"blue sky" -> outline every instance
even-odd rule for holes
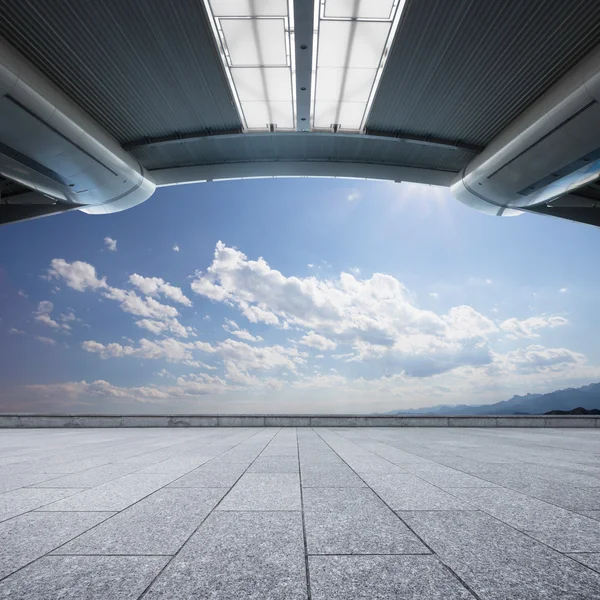
[[[440,404],[484,404],[506,399],[517,393],[542,392],[600,380],[600,354],[597,309],[600,299],[600,283],[595,274],[600,248],[600,232],[592,227],[544,217],[493,218],[476,212],[455,201],[446,189],[410,184],[332,179],[272,179],[207,183],[160,189],[148,202],[126,212],[96,217],[77,212],[6,226],[0,230],[0,342],[4,351],[0,367],[0,410],[40,412],[279,412],[376,412]]]

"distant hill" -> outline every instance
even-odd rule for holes
[[[575,408],[569,411],[557,410],[548,411],[545,415],[600,415],[600,409],[587,409],[580,407]]]
[[[488,405],[443,405],[418,409],[391,411],[387,414],[407,415],[416,414],[461,415],[490,415],[545,414],[551,411],[563,411],[567,414],[575,408],[592,409],[600,409],[600,383],[595,383],[578,388],[570,388],[556,391],[545,394],[527,394],[523,396],[514,396],[508,400]]]

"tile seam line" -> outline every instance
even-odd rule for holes
[[[465,589],[472,595],[475,600],[482,600],[482,598],[456,573],[440,558],[430,545],[425,542],[423,538],[416,533],[411,526],[406,523],[381,497],[339,454],[320,434],[314,431],[326,445],[355,473],[379,499],[407,528],[431,553],[439,562],[440,564],[450,572],[459,583]],[[339,435],[336,432],[332,432],[327,428],[325,429],[334,435]],[[347,439],[340,436],[343,440]]]
[[[304,554],[307,591],[307,600],[312,600],[312,593],[310,579],[308,546],[307,541],[304,504],[302,480],[302,474],[300,454],[300,446],[298,436],[298,427],[295,428],[296,446],[300,489],[301,513],[303,536]]]
[[[483,509],[477,508],[479,507],[474,507],[472,511],[467,512],[480,512],[487,515],[497,521],[507,526],[528,538],[536,543],[540,544],[548,548],[552,551],[562,555],[578,564],[583,566],[590,570],[596,572],[595,570],[588,566],[581,563],[569,555],[569,553],[565,551],[558,550],[546,543],[541,541],[529,534],[525,531],[519,529],[511,524],[506,522],[492,514]],[[474,506],[472,503],[457,496],[446,489],[444,489],[435,484],[428,482],[420,477],[416,476],[423,481],[435,487],[441,491],[447,493],[453,497],[472,506]],[[380,455],[375,452],[363,448],[363,449],[373,453],[380,458],[396,466],[395,464],[388,459]],[[340,437],[344,440],[349,442],[361,448],[362,446],[340,435]],[[507,489],[511,491],[517,491],[510,488],[506,488],[503,486],[498,486],[502,489]],[[545,503],[558,508],[563,508],[546,502]],[[444,562],[440,560],[440,562],[449,568]],[[538,501],[545,502],[536,498],[534,498]],[[574,513],[578,516],[583,516],[576,513]],[[407,527],[412,530],[407,523]],[[447,511],[438,511],[441,512],[449,512]],[[397,515],[400,520],[404,521]],[[398,512],[392,511],[396,514]],[[435,464],[441,464],[440,462]],[[418,510],[413,512],[419,512]],[[338,435],[336,432],[330,432],[335,433]],[[486,488],[489,489],[494,489],[492,488]],[[425,512],[430,512],[428,511],[422,511]],[[570,512],[575,512],[573,511],[567,511]],[[562,510],[567,510],[566,508]],[[471,591],[470,588],[467,589]],[[356,474],[360,477],[360,475]],[[478,596],[475,597],[478,598]]]
[[[157,489],[135,502],[129,505],[125,508],[120,511],[38,511],[47,513],[49,512],[58,513],[81,512],[110,512],[114,513],[109,517],[105,519],[93,526],[80,533],[43,555],[38,557],[32,561],[20,567],[14,571],[4,577],[0,577],[0,582],[2,582],[23,569],[45,557],[49,555],[60,548],[92,530],[99,526],[103,523],[108,522],[111,518],[133,506],[137,504],[151,495],[164,488],[168,486],[170,482]],[[246,439],[241,441],[237,444],[222,454],[225,454],[239,445],[248,440],[251,439],[260,433],[265,428],[258,428],[258,431],[257,431]],[[38,512],[34,509],[31,510],[6,520],[1,523],[3,523],[11,520],[20,516],[34,512]],[[189,539],[184,543],[179,550],[186,544]],[[164,568],[158,573],[161,574]],[[171,563],[168,560],[167,564]],[[217,456],[222,456],[221,454]],[[92,487],[88,489],[93,489]],[[145,593],[145,589],[143,593]],[[138,597],[141,598],[142,596]]]
[[[247,467],[223,496],[201,522],[187,538],[179,548],[176,553],[172,555],[165,565],[159,571],[137,598],[137,600],[142,600],[154,584],[183,549],[189,541],[199,530],[206,521],[215,511],[252,465],[262,454],[281,430],[281,428],[278,428],[272,437],[267,442],[263,448]],[[257,433],[264,431],[268,431],[268,429],[261,427]],[[247,439],[252,439],[256,434]]]

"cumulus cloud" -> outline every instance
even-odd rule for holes
[[[180,362],[193,359],[193,352],[197,350],[204,352],[215,352],[211,345],[205,342],[184,342],[171,338],[167,338],[154,341],[142,337],[137,346],[112,343],[106,345],[92,340],[84,341],[81,346],[87,352],[99,354],[102,359],[128,357],[132,356],[140,358],[155,360],[163,359],[169,362]]]
[[[251,322],[260,322],[281,327],[297,327],[308,331],[302,341],[322,350],[335,348],[334,344],[349,344],[354,348],[353,360],[393,358],[398,369],[402,369],[400,357],[421,356],[431,353],[445,358],[440,363],[450,368],[462,364],[471,356],[477,365],[483,360],[489,360],[489,349],[480,342],[499,330],[495,323],[469,306],[454,307],[444,316],[418,307],[411,293],[396,278],[376,272],[370,279],[359,280],[349,273],[341,273],[338,279],[319,279],[315,277],[288,277],[270,267],[264,259],[252,260],[238,250],[219,242],[216,246],[213,261],[205,273],[198,272],[191,288],[198,294],[235,307]],[[311,337],[311,333],[318,335],[323,339]]]
[[[104,243],[106,247],[108,250],[113,252],[117,250],[117,240],[114,239],[110,237],[105,237],[104,239]]]
[[[105,277],[101,279],[96,276],[95,267],[88,263],[80,261],[69,263],[63,259],[60,258],[51,260],[51,265],[48,271],[48,275],[50,278],[63,280],[67,286],[78,291],[101,289],[108,287]]]
[[[54,346],[56,345],[56,341],[54,339],[43,336],[36,336],[36,339],[42,343],[47,345]]]
[[[50,316],[54,308],[53,302],[48,301],[43,301],[39,303],[34,315],[36,321],[51,328],[69,330],[70,326],[65,322],[59,323]]]
[[[333,350],[338,346],[335,342],[321,335],[315,333],[311,331],[300,339],[300,343],[309,347],[314,348],[318,350],[325,351]]]
[[[160,320],[165,319],[172,319],[178,316],[178,310],[174,307],[163,304],[151,297],[142,298],[133,291],[110,287],[103,295],[107,298],[120,302],[120,306],[123,311],[137,316]]]
[[[539,345],[531,345],[525,348],[520,348],[497,357],[495,363],[508,371],[515,371],[521,373],[532,373],[550,371],[559,371],[574,365],[580,365],[585,363],[586,359],[584,355],[565,348],[549,348]]]
[[[161,320],[173,320],[180,314],[175,307],[158,302],[152,295],[162,295],[187,306],[192,304],[188,298],[184,296],[180,288],[171,285],[159,278],[145,278],[136,274],[132,275],[130,279],[131,283],[144,290],[151,297],[140,297],[135,291],[109,286],[105,277],[101,278],[97,277],[95,267],[88,263],[77,261],[70,264],[63,259],[53,259],[47,275],[51,278],[59,279],[65,282],[67,286],[78,291],[95,290],[100,291],[103,297],[120,303],[121,310],[130,314],[148,319]]]
[[[501,323],[500,328],[504,331],[508,333],[510,338],[533,338],[540,337],[539,330],[546,328],[553,328],[565,325],[569,322],[564,317],[558,316],[542,317],[531,317],[524,320],[519,320],[515,318],[508,319]]]
[[[184,326],[176,318],[171,318],[163,321],[150,319],[144,319],[136,321],[136,325],[149,331],[157,335],[161,334],[172,333],[180,337],[185,338],[196,335],[195,330],[190,326]]]
[[[144,277],[138,274],[132,274],[129,278],[129,282],[139,289],[145,295],[156,297],[161,295],[173,301],[188,307],[192,305],[191,301],[185,296],[180,288],[172,285],[160,278],[156,277]]]
[[[24,335],[25,333],[24,331],[16,328],[10,328],[9,330],[9,334],[16,335]]]
[[[256,336],[252,335],[249,331],[240,328],[238,324],[234,321],[229,319],[225,319],[225,323],[223,324],[223,328],[229,333],[243,340],[253,342],[259,342],[264,340],[261,336]]]
[[[180,252],[180,247],[176,244],[174,244],[172,248],[173,251],[176,252]]]

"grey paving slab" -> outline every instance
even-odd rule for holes
[[[297,452],[294,447],[295,455],[290,456],[272,455],[265,456],[264,453],[251,464],[248,470],[249,473],[298,473],[299,467]]]
[[[434,485],[442,488],[463,487],[495,487],[497,484],[486,480],[442,465],[419,465],[411,464],[404,466],[405,471],[409,472],[426,481]]]
[[[168,561],[167,557],[145,557],[63,556],[48,556],[37,561],[0,583],[0,598],[15,600],[95,600],[136,600]]]
[[[205,454],[198,454],[177,456],[143,468],[138,471],[140,474],[149,473],[147,474],[160,473],[172,474],[180,476],[190,472],[214,458],[213,454],[207,453]]]
[[[196,488],[163,488],[108,520],[92,530],[60,548],[55,554],[115,554],[128,555],[161,554],[171,555],[176,553],[188,538],[208,515],[225,494],[227,489],[212,488],[208,489]]]
[[[499,488],[459,488],[451,489],[452,493],[477,508],[519,529],[550,529],[562,526],[568,526],[582,518],[567,510],[528,496],[514,490]]]
[[[336,487],[340,488],[351,487],[365,487],[366,485],[360,477],[348,467],[342,464],[336,464],[332,466],[327,465],[311,466],[307,466],[301,462],[302,488],[317,487]]]
[[[245,473],[240,479],[218,507],[218,511],[291,511],[301,509],[299,475],[286,473],[282,474]]]
[[[596,488],[581,488],[555,483],[536,483],[517,487],[516,489],[520,492],[527,495],[570,510],[575,510],[579,512],[582,510],[596,510],[600,511],[600,487]]]
[[[374,456],[361,456],[363,455],[350,458],[345,458],[346,463],[355,471],[359,473],[406,473],[403,469],[387,460]]]
[[[426,482],[412,475],[406,474],[375,474],[369,473],[362,476],[365,481],[393,510],[474,510],[473,506]]]
[[[521,598],[529,600],[586,600],[600,596],[600,575],[490,516],[480,512],[458,511],[416,511],[398,513],[408,524],[439,557],[448,566],[481,598],[487,600],[505,600],[509,598]]]
[[[434,557],[430,556],[310,556],[309,561],[312,600],[400,600],[471,600],[475,597]]]
[[[27,564],[53,550],[78,535],[100,523],[114,514],[105,512],[55,513],[42,513],[30,512],[0,524],[0,578],[3,578]]]
[[[578,514],[600,521],[600,510],[577,510]]]
[[[13,517],[50,504],[60,499],[66,498],[83,491],[79,489],[49,489],[27,488],[21,488],[0,494],[0,522]]]
[[[580,553],[576,554],[568,554],[570,557],[593,570],[600,573],[600,553]]]
[[[210,462],[177,479],[168,485],[171,487],[232,487],[249,466],[245,463],[231,463],[223,464]]]
[[[40,488],[42,482],[48,481],[59,476],[48,474],[16,473],[14,474],[4,474],[0,475],[0,494],[9,491],[18,489],[22,487],[35,485]],[[73,486],[77,488],[82,486]]]
[[[63,499],[44,506],[44,510],[51,511],[120,511],[171,482],[175,476],[167,474],[138,474],[134,473],[96,487],[86,489]],[[63,490],[51,490],[58,492]]]
[[[145,597],[150,600],[181,598],[209,598],[213,600],[305,600],[307,596],[305,564],[302,531],[302,521],[300,512],[264,513],[234,512],[213,512],[150,588]]]
[[[557,524],[555,527],[542,529],[530,530],[524,529],[523,531],[535,539],[561,552],[600,552],[600,522],[584,517],[574,517],[562,525]]]
[[[94,487],[115,479],[117,479],[134,471],[136,469],[128,465],[110,464],[67,475],[59,476],[55,476],[51,479],[46,479],[40,482],[32,484],[31,487],[42,488],[85,488]]]
[[[304,491],[303,497],[308,554],[429,554],[430,552],[394,513],[368,488],[356,489],[311,488]]]

